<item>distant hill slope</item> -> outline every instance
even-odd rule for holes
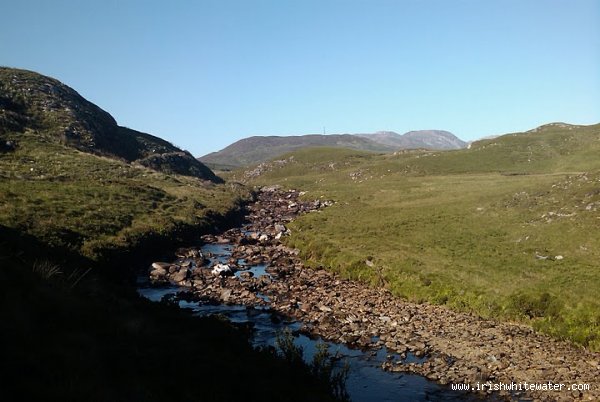
[[[358,136],[369,139],[378,143],[387,145],[399,149],[417,149],[422,148],[435,150],[458,149],[466,147],[467,143],[461,140],[451,133],[447,131],[439,130],[421,130],[417,131],[411,131],[401,135],[394,132],[384,131],[371,134],[358,134]]]
[[[18,145],[19,140],[15,133],[31,132],[38,134],[40,141],[50,141],[72,147],[84,152],[115,158],[123,159],[128,162],[135,162],[155,170],[192,176],[212,181],[221,181],[214,173],[190,154],[157,137],[119,126],[111,115],[94,104],[81,97],[76,91],[56,80],[30,71],[0,67],[0,135],[13,134],[9,146],[3,141],[0,150]]]
[[[353,134],[285,136],[255,136],[243,139],[232,144],[220,151],[211,153],[199,158],[200,161],[213,166],[247,166],[269,160],[292,151],[307,147],[328,147],[345,148],[364,151],[385,152],[391,152],[401,149],[412,149],[423,148],[439,150],[464,148],[467,144],[448,132],[437,130],[425,130],[423,131],[412,131],[403,135],[392,132],[379,132],[372,134]]]
[[[355,162],[377,174],[428,175],[498,173],[511,175],[565,172],[581,172],[600,169],[600,124],[584,126],[561,123],[550,123],[525,132],[507,134],[488,139],[484,139],[473,142],[466,148],[444,152],[432,150],[399,150],[392,154],[380,155],[357,152],[336,152],[331,148],[315,148],[308,150],[298,150],[282,155],[289,162],[281,164],[266,163],[273,168],[262,167],[265,179],[298,176],[311,176],[318,172],[329,172],[341,169],[342,165],[349,171],[355,168]],[[334,170],[328,166],[335,166]]]

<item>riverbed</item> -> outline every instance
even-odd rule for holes
[[[352,401],[358,402],[363,401],[482,401],[481,397],[451,390],[449,386],[443,386],[418,375],[411,374],[386,372],[381,367],[384,362],[400,362],[421,364],[427,359],[409,354],[403,358],[397,354],[390,352],[384,347],[374,350],[364,351],[335,342],[327,342],[330,353],[339,355],[338,365],[350,364],[346,387]],[[178,292],[185,299],[186,289],[177,285],[165,283],[159,286],[151,284],[147,277],[143,276],[139,278],[138,290],[141,295],[155,302],[170,299],[182,308],[191,310],[194,315],[201,316],[220,315],[237,324],[252,328],[251,341],[255,347],[274,346],[277,334],[287,328],[294,336],[296,345],[303,348],[305,361],[311,361],[318,344],[324,341],[318,337],[310,337],[301,333],[304,323],[295,320],[278,313],[267,306],[247,306],[236,304],[221,304],[210,302],[187,301],[178,297]],[[202,247],[202,254],[211,256],[209,266],[219,263],[225,263],[231,259],[232,247],[228,244],[209,244]],[[246,265],[244,271],[235,272],[238,279],[241,272],[252,272],[253,276],[269,275],[266,271],[267,264]],[[192,269],[209,269],[205,267],[195,267]],[[237,261],[242,265],[246,261]]]

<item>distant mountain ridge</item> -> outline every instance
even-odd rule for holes
[[[308,147],[335,147],[387,153],[402,149],[414,149],[423,148],[437,150],[462,149],[468,144],[449,132],[440,130],[409,131],[403,135],[390,131],[382,131],[370,134],[340,134],[322,135],[316,134],[296,136],[256,136],[245,138],[234,143],[220,151],[211,153],[198,158],[202,162],[212,166],[231,167],[247,166],[269,160],[298,149]]]
[[[52,141],[89,153],[135,162],[155,170],[191,176],[212,181],[221,181],[210,169],[197,160],[188,152],[180,149],[158,137],[119,126],[111,115],[94,104],[86,100],[73,89],[55,79],[30,71],[4,67],[0,67],[0,136],[6,133],[20,133],[31,132],[36,133],[41,141]],[[5,141],[0,141],[0,151],[6,146]],[[18,146],[18,135],[15,142]]]
[[[357,134],[358,136],[369,139],[375,142],[397,148],[408,149],[414,149],[423,148],[435,150],[460,149],[465,147],[467,143],[461,140],[451,133],[443,130],[419,130],[417,131],[410,131],[402,135],[389,131],[382,131],[371,134]]]

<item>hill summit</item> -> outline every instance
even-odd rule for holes
[[[197,160],[188,152],[180,149],[160,138],[120,126],[110,114],[85,99],[73,89],[55,79],[29,71],[4,67],[0,67],[0,135],[30,132],[36,133],[40,141],[57,142],[84,152],[135,162],[152,169],[166,172],[192,176],[211,181],[221,181],[211,170]],[[19,137],[12,135],[17,140],[1,141],[0,151],[9,151],[18,145]]]
[[[254,136],[240,140],[217,152],[210,153],[199,158],[202,162],[218,167],[234,167],[247,166],[269,160],[289,152],[308,147],[331,147],[388,153],[401,149],[417,149],[422,148],[436,150],[458,149],[465,148],[467,144],[449,132],[440,130],[422,130],[408,132],[402,135],[391,131],[382,131],[370,134],[342,134],[320,135],[316,134],[296,136]]]

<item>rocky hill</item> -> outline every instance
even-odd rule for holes
[[[10,68],[0,67],[0,134],[3,140],[0,149],[6,151],[18,146],[20,133],[36,133],[40,141],[59,143],[85,152],[137,163],[155,170],[192,176],[211,181],[221,181],[214,173],[190,154],[157,137],[119,126],[110,114],[85,99],[74,90],[55,79],[29,71]]]
[[[247,166],[269,160],[301,148],[310,147],[331,147],[388,153],[401,149],[414,149],[423,148],[439,150],[464,148],[467,144],[448,132],[437,130],[426,130],[422,131],[412,131],[403,135],[393,132],[384,131],[371,134],[304,135],[300,136],[255,136],[243,139],[232,144],[220,151],[211,153],[199,158],[199,160],[209,165],[217,167],[234,167]]]

